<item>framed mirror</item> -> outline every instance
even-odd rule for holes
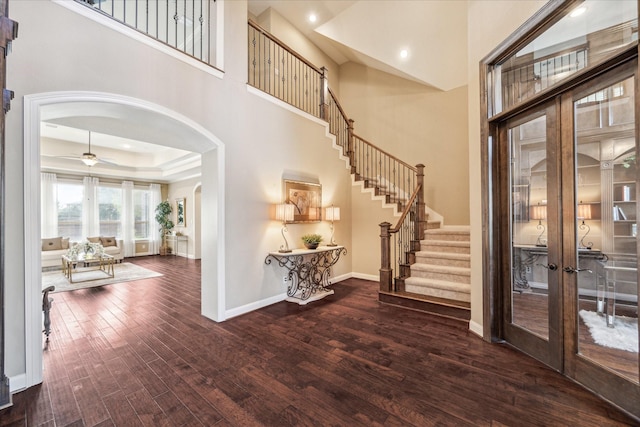
[[[176,200],[176,226],[180,226],[185,227],[186,225],[186,215],[185,202],[185,198],[179,198],[177,199]]]

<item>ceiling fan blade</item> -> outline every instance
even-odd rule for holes
[[[119,164],[109,160],[101,158],[99,158],[97,159],[98,163],[102,163],[108,165],[116,166],[120,166]]]

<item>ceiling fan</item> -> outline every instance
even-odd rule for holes
[[[109,165],[118,166],[118,164],[103,158],[98,158],[95,154],[91,152],[91,131],[89,131],[88,146],[88,152],[82,153],[82,156],[61,156],[62,158],[71,159],[78,159],[82,161],[86,166],[91,167],[99,163],[107,164]]]

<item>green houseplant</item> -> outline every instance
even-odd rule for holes
[[[160,255],[166,255],[167,253],[171,253],[171,248],[168,247],[166,241],[166,236],[171,233],[172,229],[174,228],[174,224],[170,217],[172,212],[171,204],[167,201],[162,201],[164,202],[159,203],[155,209],[156,214],[155,218],[160,227],[159,231],[161,232],[162,241],[162,245],[160,249]]]
[[[309,249],[316,249],[322,240],[322,236],[318,234],[306,234],[301,237],[302,240],[305,246]]]

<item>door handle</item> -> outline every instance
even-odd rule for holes
[[[583,271],[586,271],[590,273],[592,273],[594,272],[590,269],[582,269],[580,268],[576,269],[570,266],[568,266],[563,268],[563,271],[568,273],[571,274]]]
[[[552,263],[547,265],[541,264],[536,264],[543,267],[549,270],[554,271],[558,268],[556,264]]]

